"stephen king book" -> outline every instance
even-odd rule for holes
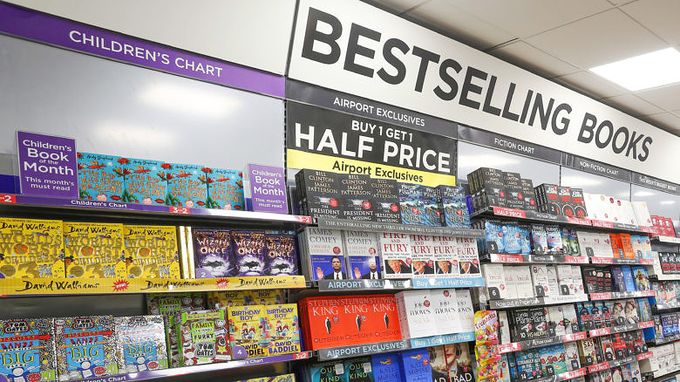
[[[207,199],[207,190],[205,185],[199,177],[206,175],[202,172],[203,166],[190,164],[170,164],[166,176],[170,174],[171,179],[168,183],[168,194],[166,198],[166,204],[173,206],[192,208],[206,208],[205,200]]]
[[[129,172],[127,165],[128,160],[117,156],[82,152],[77,153],[78,169],[79,198],[84,200],[101,201],[116,201],[131,202],[125,194],[125,179]]]
[[[233,261],[231,241],[231,234],[229,230],[217,228],[191,228],[192,247],[196,278],[211,278],[232,276],[235,275],[235,265]]]
[[[84,317],[60,318],[55,319],[54,323],[56,358],[58,369],[59,381],[77,380],[95,377],[104,377],[117,374],[118,369],[115,357],[115,341],[114,322],[112,316],[88,316]]]
[[[449,186],[441,185],[437,187],[440,195],[442,216],[443,217],[442,221],[444,226],[453,227],[470,228],[470,220],[467,206],[465,189],[460,186]]]
[[[204,310],[200,311],[182,312],[177,324],[178,330],[178,343],[182,348],[181,350],[182,354],[181,361],[182,366],[190,366],[202,364],[222,362],[227,361],[231,359],[231,351],[228,340],[227,324],[224,310]]]
[[[372,179],[371,181],[373,200],[374,219],[379,222],[392,223],[402,223],[400,211],[399,198],[399,183],[393,180],[385,179]]]
[[[16,382],[27,381],[44,381],[49,382],[57,380],[54,346],[53,319],[16,319],[12,320],[0,321],[0,377],[4,377],[8,381]]]
[[[342,204],[339,196],[341,187],[339,174],[317,170],[303,169],[296,174],[296,184],[301,213],[315,217],[341,218]]]
[[[295,275],[299,274],[297,265],[299,260],[297,250],[294,233],[266,233],[265,235],[267,250],[267,264],[265,270],[266,275],[278,276]]]
[[[376,234],[372,232],[354,231],[343,231],[342,233],[347,257],[349,274],[352,279],[382,279],[382,269],[378,249],[379,244]]]
[[[35,278],[64,277],[65,273],[64,262],[62,258],[63,247],[62,220],[48,220],[0,218],[0,268],[0,278]]]
[[[126,267],[124,249],[123,225],[112,223],[86,223],[64,222],[63,226],[65,262],[66,266],[66,277],[73,278],[126,278]]]
[[[148,205],[161,205],[165,204],[165,198],[167,194],[167,183],[159,176],[159,172],[163,171],[163,162],[152,160],[130,158],[126,166],[129,171],[125,178],[125,188],[132,202]]]
[[[265,274],[265,269],[267,262],[267,256],[266,237],[263,231],[232,231],[232,248],[234,260],[233,261],[236,268],[236,274],[240,276],[260,276]]]
[[[385,278],[409,278],[413,276],[412,263],[412,258],[410,246],[410,240],[408,234],[392,233],[379,233],[380,252]]]
[[[373,208],[371,180],[368,175],[349,174],[340,176],[340,192],[342,208],[340,218],[351,220],[368,221],[374,220],[374,212]]]
[[[176,227],[171,226],[124,225],[124,238],[126,251],[127,269],[128,278],[180,278],[180,268],[177,239]]]
[[[118,368],[121,373],[133,373],[142,371],[166,369],[168,365],[163,316],[155,315],[143,316],[115,317],[116,353],[116,357],[118,364]]]

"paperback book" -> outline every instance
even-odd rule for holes
[[[116,356],[119,372],[124,373],[132,373],[149,370],[155,370],[166,369],[168,365],[164,323],[162,316],[156,315],[143,316],[115,317],[116,352]]]
[[[195,278],[211,278],[232,276],[236,273],[233,261],[231,241],[231,233],[228,229],[212,228],[191,228],[191,248],[195,271]]]
[[[128,170],[128,174],[125,177],[125,191],[130,198],[130,202],[148,205],[160,205],[165,204],[165,198],[167,194],[167,184],[158,173],[164,170],[162,169],[163,162],[159,161],[151,160],[130,158],[124,168]]]
[[[113,316],[88,316],[86,317],[58,318],[54,320],[55,345],[56,353],[56,362],[58,369],[59,381],[77,380],[95,377],[104,377],[117,374],[118,370],[115,354],[115,340]]]
[[[116,156],[101,154],[80,152],[77,154],[78,170],[79,198],[81,199],[95,201],[116,201],[131,202],[126,194],[125,185],[125,179],[130,172],[126,167],[127,163],[127,159]]]
[[[232,231],[231,235],[232,239],[232,249],[234,258],[233,262],[236,269],[235,274],[239,276],[261,276],[265,274],[265,270],[267,263],[267,256],[266,237],[264,232],[256,231]]]
[[[180,359],[182,366],[189,366],[227,361],[231,359],[231,350],[229,344],[229,334],[227,331],[227,324],[224,310],[201,310],[197,311],[183,312],[177,322],[178,332],[178,343],[181,347],[181,351],[182,355]]]
[[[4,377],[8,381],[16,382],[29,381],[57,381],[57,370],[54,349],[53,319],[15,319],[11,320],[0,321],[0,379]]]
[[[427,349],[413,349],[401,352],[401,362],[400,362],[402,374],[405,382],[432,382],[432,370],[430,364],[429,355]]]
[[[400,357],[398,353],[387,353],[383,354],[378,354],[371,356],[371,365],[375,381],[402,381],[402,376],[400,366]]]
[[[285,276],[296,275],[299,273],[298,268],[298,256],[294,234],[290,233],[265,233],[267,252],[267,262],[265,270],[265,275],[280,276]]]
[[[353,358],[344,362],[344,367],[345,375],[344,373],[345,382],[374,382],[375,380],[370,358],[368,357],[360,357],[358,358]]]

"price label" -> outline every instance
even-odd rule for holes
[[[0,204],[16,204],[16,195],[12,194],[0,194]]]
[[[173,206],[169,207],[169,212],[172,214],[183,214],[187,215],[190,214],[190,208],[184,207],[180,207]]]
[[[294,354],[294,360],[308,359],[309,357],[309,352],[302,352]]]

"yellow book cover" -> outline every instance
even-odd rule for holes
[[[264,336],[268,343],[266,356],[274,356],[278,355],[296,353],[301,351],[298,319],[297,304],[280,304],[278,305],[271,305],[265,306],[265,310],[266,324],[264,330]]]
[[[272,289],[270,290],[255,290],[233,291],[224,291],[208,292],[208,300],[209,306],[219,309],[223,309],[234,306],[261,305],[281,304],[285,298],[283,290],[278,290]]]
[[[266,323],[265,305],[250,305],[248,306],[234,306],[227,308],[228,323],[229,329],[229,342],[235,359],[238,359],[245,354],[249,358],[254,358],[265,357],[267,354],[267,341],[263,334]]]
[[[126,278],[126,266],[124,254],[123,225],[114,223],[94,223],[64,222],[63,225],[66,277],[71,278]]]
[[[54,220],[22,219],[8,218],[0,218],[0,278],[12,278],[65,277],[65,272],[63,258],[62,220]]]
[[[124,237],[127,265],[127,277],[132,278],[170,278],[179,279],[181,276],[178,249],[176,228],[171,226],[124,225]]]

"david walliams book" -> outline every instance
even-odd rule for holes
[[[0,218],[0,278],[32,278],[63,277],[65,273],[63,258],[63,247],[62,220],[47,220]]]
[[[208,228],[191,228],[192,246],[196,278],[211,278],[231,276],[235,274],[232,253],[231,233],[229,230],[216,228],[212,229]]]
[[[323,279],[333,280],[334,279],[348,279],[345,264],[342,235],[342,231],[324,229],[312,227],[307,227],[299,238],[301,245],[304,248],[306,260],[302,264],[306,267],[305,274],[315,281]]]
[[[152,160],[130,158],[125,168],[130,172],[126,176],[125,188],[132,202],[148,205],[164,205],[167,192],[167,183],[159,176],[159,172],[163,171],[163,162]]]
[[[176,228],[173,226],[150,226],[124,225],[124,237],[127,259],[127,274],[129,278],[180,278],[180,269]]]
[[[204,208],[207,195],[207,190],[205,184],[198,178],[205,174],[202,172],[203,166],[187,164],[163,164],[165,171],[161,177],[167,184],[168,193],[166,197],[166,204],[172,206],[192,208]]]
[[[79,195],[80,199],[96,201],[113,201],[132,202],[125,190],[125,179],[129,173],[129,169],[127,169],[128,160],[117,156],[82,152],[77,153],[78,171]]]
[[[231,353],[228,342],[227,324],[224,310],[204,310],[200,311],[183,312],[178,322],[178,343],[182,348],[182,357],[180,358],[182,366],[188,366],[227,361],[231,359]]]
[[[199,181],[205,185],[206,192],[205,208],[233,210],[244,210],[245,206],[243,190],[243,173],[237,170],[202,167],[201,170],[202,174],[199,177]]]
[[[90,316],[86,317],[58,318],[54,320],[56,357],[58,368],[59,381],[79,380],[87,378],[108,376],[117,374],[118,370],[115,355],[114,321],[112,316]]]
[[[382,279],[380,261],[378,251],[378,242],[376,234],[372,232],[354,231],[342,231],[346,252],[350,277],[354,279]]]
[[[156,315],[142,316],[118,317],[115,318],[116,356],[119,372],[124,373],[131,373],[149,370],[155,370],[166,369],[168,365],[164,323],[162,316]]]
[[[282,234],[265,234],[268,259],[265,274],[275,276],[294,275],[298,275],[297,263],[298,265],[298,257],[295,238],[294,234],[280,233]]]
[[[267,251],[265,233],[256,231],[232,231],[234,261],[236,268],[236,274],[240,276],[260,276],[265,274]]]
[[[0,321],[0,380],[3,376],[5,381],[17,382],[40,381],[57,381],[54,348],[53,319],[17,319],[13,320]]]
[[[124,250],[123,225],[111,223],[86,223],[64,222],[63,227],[65,263],[66,267],[66,277],[73,278],[126,278],[126,268]]]

